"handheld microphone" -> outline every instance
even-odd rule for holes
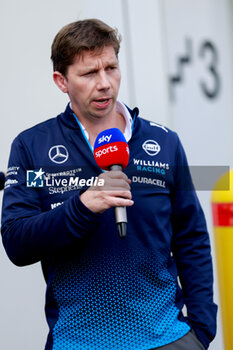
[[[128,164],[129,158],[129,148],[125,138],[122,132],[117,128],[112,128],[101,132],[97,137],[94,146],[94,157],[99,167],[104,170],[124,170]],[[127,220],[126,207],[115,207],[115,218],[120,238],[124,238],[126,236],[127,228]]]

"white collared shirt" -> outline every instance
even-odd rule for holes
[[[129,141],[132,135],[132,118],[128,110],[124,104],[119,101],[117,101],[116,104],[116,111],[124,116],[126,124],[126,126],[124,131],[124,135],[127,142]],[[79,122],[85,135],[89,141],[89,136],[87,131],[83,125]],[[72,106],[70,102],[70,107],[72,110]]]

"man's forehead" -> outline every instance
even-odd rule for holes
[[[114,49],[112,46],[106,46],[102,48],[98,48],[94,50],[85,50],[80,53],[81,54],[76,55],[74,62],[77,63],[89,64],[93,64],[100,59],[110,63],[114,61],[115,62],[119,61],[118,60]]]

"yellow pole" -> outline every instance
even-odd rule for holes
[[[225,350],[233,350],[233,169],[230,172],[223,175],[217,182],[212,193],[212,207],[214,231],[215,245],[217,263],[218,279],[220,298],[220,303],[222,319],[224,343]],[[229,181],[229,190],[222,191],[221,188],[223,188],[227,181]]]

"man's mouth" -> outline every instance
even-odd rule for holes
[[[103,103],[106,102],[112,98],[110,97],[108,97],[104,96],[104,97],[96,99],[95,101],[98,102],[102,103],[101,102]]]
[[[93,101],[94,105],[98,108],[107,108],[109,105],[111,101],[111,98],[100,98],[102,99],[95,100]]]
[[[104,103],[103,104],[107,102],[109,99],[103,99],[99,100],[96,100],[96,102],[100,103]]]

